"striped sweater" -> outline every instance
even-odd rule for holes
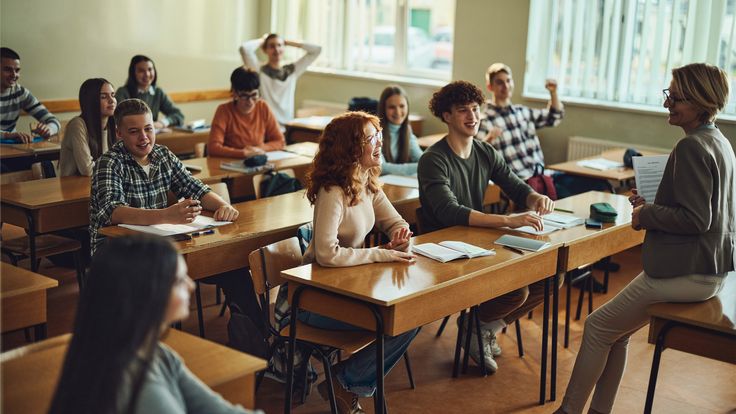
[[[4,136],[6,132],[14,132],[16,128],[16,124],[20,115],[21,108],[23,110],[40,122],[46,124],[52,136],[59,132],[60,126],[58,119],[23,86],[17,84],[7,89],[0,94],[0,136]]]

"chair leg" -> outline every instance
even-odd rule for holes
[[[199,326],[199,333],[200,337],[204,338],[205,336],[204,322],[201,296],[200,283],[196,281],[195,296],[197,309],[197,313]]]
[[[33,342],[33,338],[32,337],[30,328],[24,328],[23,331],[24,331],[25,341],[28,343]]]
[[[533,310],[531,311],[529,311],[528,315],[528,319],[532,319],[533,317]]]
[[[593,291],[595,280],[595,279],[592,273],[592,268],[591,270],[591,275],[589,276],[588,295],[588,315],[592,314],[593,308]]]
[[[221,304],[222,300],[221,296],[222,292],[222,291],[219,285],[216,285],[216,304]]]
[[[225,314],[226,309],[228,305],[228,301],[226,297],[225,300],[226,301],[223,301],[219,314],[220,318],[221,317]]]
[[[74,251],[74,259],[76,271],[76,275],[80,294],[84,287],[84,270],[82,262],[81,250]]]
[[[437,338],[441,336],[443,332],[450,317],[450,314],[443,319],[443,320],[436,334],[436,336]]]
[[[565,315],[564,340],[564,346],[566,349],[569,345],[570,324],[571,300],[571,279],[570,272],[566,272],[565,277],[566,292]]]
[[[457,334],[455,352],[452,378],[457,378],[458,376],[460,364],[461,348],[464,326],[464,322],[466,311],[467,310],[463,309],[460,314],[459,319],[459,326]]]
[[[321,355],[324,368],[325,377],[327,385],[330,405],[330,409],[332,414],[338,414],[336,400],[334,390],[332,384],[332,376],[330,362],[328,357],[322,353],[320,353]]]
[[[503,327],[501,332],[504,334],[506,334],[507,330],[507,327],[505,326]]]
[[[520,321],[518,318],[515,323],[516,330],[517,342],[519,357],[523,357],[524,355],[521,330],[520,325]]]
[[[469,351],[471,338],[472,334],[474,317],[475,311],[475,307],[471,307],[471,309],[468,316],[468,320],[467,327],[465,331],[465,348],[464,352],[463,361],[462,373],[466,375],[469,362]]]
[[[605,264],[603,289],[603,293],[607,294],[608,292],[609,281],[610,269],[611,256],[607,256],[607,257],[603,259],[604,264]]]
[[[479,315],[477,309],[478,311],[477,305],[474,314],[474,319],[476,334],[478,345],[480,352],[480,358],[481,374],[483,377],[487,376],[487,371],[485,365],[485,350],[483,346],[481,332]]]
[[[591,282],[590,276],[588,276],[585,281],[584,280],[585,285],[581,287],[578,298],[578,302],[576,312],[575,321],[580,320],[584,295],[587,289],[587,284]]]
[[[416,389],[412,371],[411,366],[408,350],[404,353],[404,359],[408,376],[409,382],[411,389]]]

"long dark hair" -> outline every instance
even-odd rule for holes
[[[383,137],[383,146],[382,150],[385,161],[393,163],[405,163],[409,162],[409,139],[411,132],[411,128],[409,124],[409,101],[406,92],[399,85],[390,85],[384,89],[380,96],[377,114],[380,120],[380,125],[384,132]],[[386,108],[387,100],[394,95],[400,95],[406,100],[407,104],[406,111],[407,115],[400,127],[398,136],[399,144],[398,156],[395,158],[391,152],[392,140],[389,128],[389,122],[386,115]]]
[[[94,413],[133,412],[144,379],[158,342],[176,275],[178,256],[172,243],[163,238],[147,234],[109,239],[93,258],[85,287],[81,294],[72,338],[65,359],[61,375],[49,413]],[[131,388],[129,398],[121,401],[120,389],[129,383]],[[142,357],[142,364],[132,363]],[[130,374],[130,382],[124,380]]]
[[[111,148],[115,141],[116,131],[116,124],[113,116],[108,117],[106,128],[107,132],[106,137],[103,138],[103,131],[101,123],[100,98],[101,87],[106,84],[113,85],[104,78],[92,78],[85,81],[81,86],[79,92],[79,101],[81,109],[81,117],[84,121],[86,126],[88,137],[88,144],[93,160],[98,159],[102,153],[103,139],[106,139],[108,148]]]
[[[151,62],[154,70],[154,78],[152,84],[154,86],[156,86],[158,73],[154,61],[148,57],[144,55],[135,55],[131,60],[128,70],[128,77],[125,84],[129,96],[133,97],[137,96],[137,89],[138,91],[137,83],[135,75],[135,66],[139,63],[144,61]]]

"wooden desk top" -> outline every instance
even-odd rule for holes
[[[16,266],[4,262],[0,262],[0,298],[4,300],[8,298],[25,294],[31,292],[48,289],[58,286],[58,281]]]
[[[706,301],[697,303],[659,303],[648,306],[647,311],[653,317],[666,320],[671,320],[729,334],[736,335],[736,276],[732,275],[726,279],[724,288],[717,296]]]
[[[554,245],[539,252],[530,252],[520,255],[494,245],[494,241],[507,232],[499,230],[457,226],[425,234],[414,238],[413,243],[418,244],[429,242],[436,243],[447,240],[459,240],[488,249],[496,248],[496,255],[471,259],[461,259],[444,263],[418,255],[414,264],[392,263],[376,263],[346,268],[327,268],[314,263],[283,271],[281,276],[288,280],[317,287],[385,307],[392,306],[417,296],[432,292],[474,277],[480,274],[488,273],[518,262],[532,259],[537,256],[558,249],[560,245]]]
[[[447,133],[440,133],[438,134],[429,135],[418,138],[417,141],[420,147],[425,150],[439,141],[447,135]]]
[[[318,143],[312,142],[303,142],[287,145],[285,148],[286,151],[298,154],[307,157],[314,158],[319,148]]]
[[[575,175],[599,179],[618,181],[625,181],[634,178],[634,169],[626,167],[601,171],[581,166],[577,164],[580,160],[574,160],[561,163],[553,164],[546,167],[548,169]],[[622,162],[625,150],[623,147],[602,152],[599,156],[587,157],[583,159],[592,159],[603,158],[614,161]],[[644,156],[655,155],[660,155],[659,153],[651,151],[640,151]]]
[[[51,153],[60,153],[60,145],[58,135],[57,137],[53,137],[49,140],[40,142],[23,144],[24,143],[12,144],[0,144],[0,159],[22,157],[33,157],[38,154]]]
[[[14,144],[0,144],[0,159],[6,159],[26,156],[30,156],[29,152],[23,149],[16,148]]]
[[[29,345],[35,350],[28,353],[10,351],[19,356],[2,360],[2,411],[22,413],[47,413],[57,383],[70,335],[66,335],[35,344]],[[167,344],[181,356],[188,368],[210,388],[225,384],[235,379],[250,375],[266,367],[266,361],[180,331],[170,330],[163,342]],[[238,390],[243,393],[249,390]],[[223,395],[227,398],[232,396]]]
[[[0,195],[2,202],[12,205],[28,209],[36,209],[90,199],[90,177],[79,176],[69,177],[53,178],[37,180],[6,184],[0,187]]]

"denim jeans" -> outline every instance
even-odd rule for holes
[[[373,343],[367,347],[354,354],[350,358],[339,363],[333,367],[333,374],[345,389],[362,397],[371,397],[375,392],[377,383],[376,370],[376,345]],[[420,330],[416,328],[394,337],[384,336],[384,376],[391,370],[405,353],[409,345]],[[324,329],[354,331],[363,329],[347,323],[307,311],[299,311],[299,320],[311,326]]]

